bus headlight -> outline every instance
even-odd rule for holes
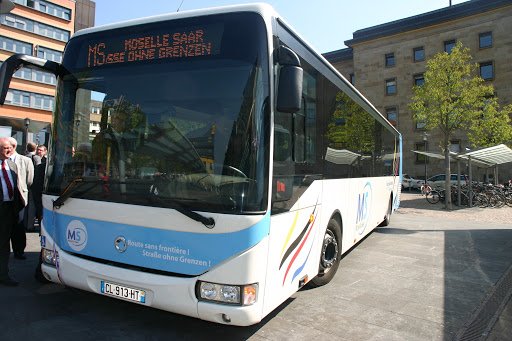
[[[42,259],[45,264],[53,266],[56,266],[56,261],[55,252],[52,250],[42,248]]]
[[[232,285],[219,284],[207,282],[199,282],[197,295],[199,300],[239,305],[251,305],[255,303],[257,299],[257,294],[258,284],[253,284],[240,286]]]

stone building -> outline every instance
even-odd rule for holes
[[[418,178],[424,178],[427,167],[429,176],[444,172],[442,161],[429,158],[425,168],[425,158],[411,150],[426,150],[435,153],[442,153],[440,146],[441,134],[435,131],[426,132],[421,123],[414,123],[409,105],[412,94],[412,85],[422,83],[427,60],[442,51],[450,51],[459,40],[464,46],[469,48],[474,62],[478,63],[481,77],[493,84],[501,105],[511,104],[512,100],[512,13],[512,0],[471,0],[460,4],[356,31],[351,39],[344,42],[349,48],[325,53],[324,57],[328,60],[348,79],[396,126],[403,136],[403,172]],[[451,150],[457,152],[479,147],[470,145],[464,131],[458,131],[451,141]],[[511,176],[510,166],[499,168],[500,181]],[[483,180],[483,175],[491,170],[477,170],[478,180]]]

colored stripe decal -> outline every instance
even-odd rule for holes
[[[312,242],[307,256],[303,263],[295,272],[290,282],[293,282],[295,279],[301,272],[304,268],[306,263],[309,258],[312,249],[314,244]]]
[[[288,248],[285,254],[282,258],[279,268],[280,269],[288,257],[293,251],[297,246],[306,233],[308,229],[311,222],[309,219],[306,225],[299,236],[298,236]],[[315,206],[311,215],[315,215],[314,214],[316,208]]]
[[[308,231],[308,232],[293,256],[288,266],[283,279],[283,285],[284,285],[287,275],[290,269],[301,250],[309,236],[312,230],[314,223],[315,219],[311,225],[311,227]],[[309,221],[308,224],[309,226]]]
[[[295,215],[293,223],[289,230],[285,241],[282,248],[281,255],[282,256],[285,249],[295,229],[298,218],[299,212],[298,210]]]

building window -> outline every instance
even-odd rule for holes
[[[424,80],[424,75],[422,74],[417,74],[413,76],[414,81],[414,85],[417,86],[421,86],[423,85],[425,81]]]
[[[397,93],[397,89],[396,78],[391,78],[393,79],[388,79],[384,82],[386,82],[386,95],[393,95]]]
[[[389,122],[394,126],[396,127],[398,122],[398,115],[397,108],[395,107],[388,107],[390,108],[386,108],[386,117]]]
[[[492,32],[486,32],[484,33],[480,33],[479,36],[479,48],[481,49],[488,48],[492,47],[493,43]]]
[[[37,57],[53,61],[60,63],[62,60],[62,52],[60,51],[55,50],[40,46],[37,46]]]
[[[34,70],[33,74],[35,74],[35,78],[31,79],[37,82],[45,83],[47,84],[56,85],[56,79],[55,75],[51,74],[51,73],[38,70]]]
[[[0,37],[0,49],[1,49],[17,53],[32,55],[32,44],[30,44],[16,40],[1,36]]]
[[[100,107],[92,106],[91,108],[91,112],[94,114],[99,114],[97,115],[101,114],[101,109]]]
[[[350,83],[353,85],[355,85],[355,75],[356,74],[352,73],[349,75],[350,79]]]
[[[494,69],[492,60],[487,62],[483,62],[479,64],[480,73],[480,77],[484,79],[485,80],[490,80],[494,79]]]
[[[417,47],[413,49],[413,56],[414,62],[424,61],[425,59],[425,53],[424,48],[422,45],[421,47]]]
[[[51,73],[44,71],[28,68],[30,67],[22,67],[14,73],[13,77],[31,81],[48,84],[52,85],[56,85],[56,76]],[[0,66],[1,66],[3,62],[0,62]]]
[[[444,51],[448,53],[451,53],[452,49],[454,48],[456,44],[456,40],[452,39],[454,40],[445,41],[444,44]]]
[[[5,103],[16,106],[22,106],[36,109],[40,109],[49,111],[53,110],[54,97],[35,93],[13,89],[9,89],[6,98]]]
[[[428,142],[418,142],[416,143],[415,144],[415,150],[425,152],[427,149],[428,151]],[[415,157],[415,162],[418,163],[424,164],[426,161],[428,164],[428,159],[425,155],[417,153],[415,153],[416,159]]]
[[[70,36],[70,32],[65,30],[60,29],[56,27],[48,25],[32,20],[15,15],[9,14],[4,14],[0,16],[0,23],[4,25],[13,27],[22,30],[40,35],[65,42],[69,40]]]
[[[460,140],[451,140],[450,143],[449,150],[454,153],[460,153],[461,149]]]
[[[29,7],[41,12],[67,20],[71,20],[71,9],[60,6],[47,1],[41,0],[12,0],[12,1],[21,5]]]
[[[385,66],[387,67],[391,67],[395,66],[395,58],[394,53],[389,53],[385,55]]]
[[[424,130],[426,126],[426,123],[424,122],[416,122],[416,130]]]

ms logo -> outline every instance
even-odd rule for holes
[[[84,249],[87,243],[88,236],[87,234],[87,230],[84,224],[80,221],[76,220],[72,220],[68,225],[66,231],[66,239],[68,244],[72,249],[76,251],[80,251]]]
[[[372,192],[371,185],[368,181],[364,187],[362,192],[358,194],[357,212],[356,221],[356,230],[359,235],[363,234],[365,230],[368,223],[372,198]]]

